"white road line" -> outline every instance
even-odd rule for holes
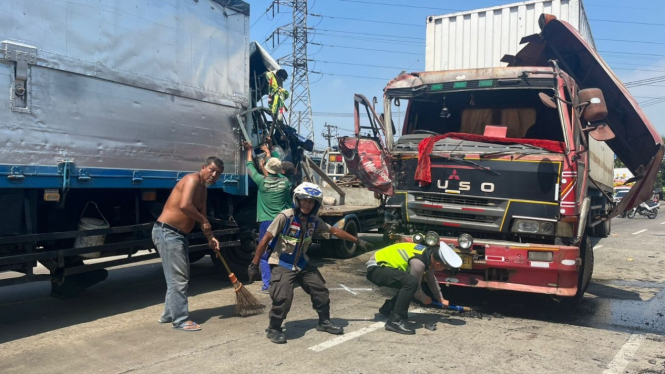
[[[333,288],[329,288],[329,290],[341,290],[350,291],[348,290],[355,291],[363,291],[367,292],[372,291],[376,291],[372,288],[350,288],[345,286],[344,288],[340,287]]]
[[[369,326],[343,335],[332,339],[322,343],[308,348],[310,350],[316,352],[320,352],[328,348],[332,347],[368,333],[372,332],[385,326],[385,322],[378,322]]]
[[[593,250],[595,250],[599,249],[603,247],[603,245],[597,245],[593,247]]]
[[[642,233],[648,230],[649,229],[645,229],[641,230],[637,232],[631,233],[634,235]]]
[[[385,326],[385,322],[378,322],[368,326],[360,329],[329,340],[320,344],[307,348],[315,352],[320,352],[328,348],[330,348],[355,338],[377,330]],[[411,309],[409,314],[418,313],[430,313],[427,310],[420,308]]]
[[[342,288],[351,293],[354,295],[357,295],[357,293],[353,291],[344,285],[343,284],[339,284]]]
[[[603,374],[616,374],[623,373],[629,362],[645,339],[645,335],[639,334],[632,334],[617,353],[612,361],[608,364],[607,369],[603,371]]]
[[[665,220],[664,222],[659,223],[661,224],[665,224]]]

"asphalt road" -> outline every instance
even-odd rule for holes
[[[177,331],[156,322],[162,309],[165,286],[160,263],[156,261],[113,269],[106,281],[95,286],[76,299],[64,301],[48,298],[48,284],[38,283],[0,288],[0,372],[7,373],[219,373],[290,373],[296,371],[318,373],[436,373],[456,371],[475,373],[665,373],[665,285],[663,240],[665,236],[665,214],[653,220],[642,217],[612,220],[612,237],[594,241],[596,262],[592,284],[580,305],[572,305],[546,296],[444,287],[445,296],[453,302],[473,307],[478,313],[457,314],[413,305],[411,319],[417,328],[416,336],[403,336],[385,331],[378,308],[391,291],[377,288],[364,279],[364,264],[370,252],[348,260],[338,260],[321,253],[312,260],[319,266],[331,290],[333,320],[345,327],[346,334],[339,337],[316,331],[316,316],[305,293],[297,289],[292,310],[286,322],[287,345],[275,345],[265,338],[267,314],[243,318],[233,317],[234,293],[225,275],[218,272],[207,258],[192,265],[190,292],[191,318],[203,325],[203,331],[194,333]],[[437,330],[431,331],[421,327],[427,323],[437,323]],[[269,296],[256,293],[258,298],[268,304]],[[255,293],[258,285],[247,286]]]

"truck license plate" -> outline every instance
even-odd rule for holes
[[[460,255],[463,261],[463,263],[461,267],[461,269],[472,269],[473,267],[473,256],[469,255]]]

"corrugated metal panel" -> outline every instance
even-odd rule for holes
[[[612,191],[613,181],[613,173],[614,153],[605,142],[599,142],[589,137],[589,146],[590,150],[589,159],[589,175],[607,192]],[[594,188],[593,183],[589,187]]]
[[[497,67],[506,66],[499,60],[506,54],[514,55],[521,49],[520,40],[525,36],[539,33],[538,19],[542,13],[551,14],[573,25],[591,45],[595,47],[588,21],[581,0],[536,0],[459,13],[428,17],[426,43],[426,71]]]

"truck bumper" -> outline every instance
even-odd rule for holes
[[[456,248],[457,238],[442,238],[441,241],[447,244],[462,256],[465,261],[462,269],[456,270],[437,272],[436,277],[440,284],[480,288],[547,294],[561,296],[573,296],[577,293],[578,271],[581,262],[579,248],[574,246],[565,246],[474,240],[473,251],[466,252]],[[551,253],[551,261],[530,261],[529,252],[536,252],[540,255]],[[404,236],[401,241],[412,242],[411,238]]]

